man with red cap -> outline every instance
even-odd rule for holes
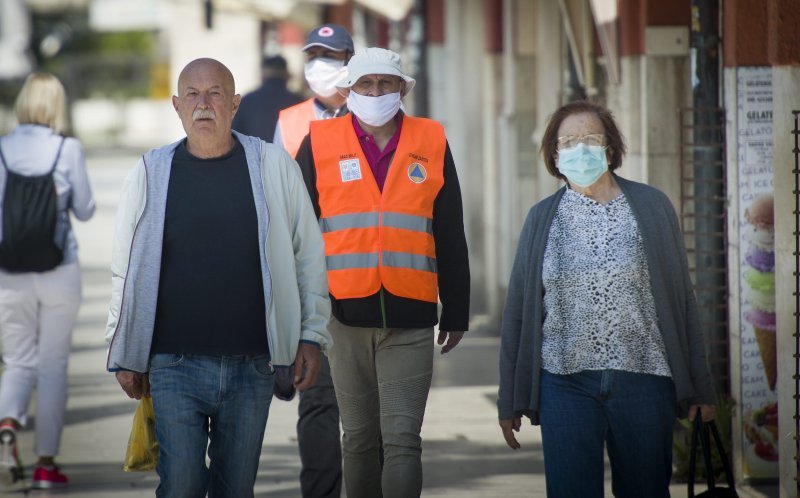
[[[310,121],[340,116],[346,114],[345,98],[339,94],[335,85],[346,73],[345,66],[354,53],[354,45],[351,37],[345,28],[337,24],[327,23],[311,30],[307,36],[303,50],[306,56],[304,72],[307,83],[314,94],[312,98],[281,111],[276,128],[273,143],[283,146],[294,157],[304,137],[308,134]]]
[[[353,39],[343,26],[329,23],[313,29],[308,33],[303,49],[306,55],[305,78],[315,96],[280,112],[273,142],[284,147],[292,156],[296,154],[313,121],[331,118],[346,114],[345,98],[337,90],[336,83],[346,75],[345,65],[354,52]],[[299,416],[297,427],[298,443],[302,466],[300,478],[302,495],[307,498],[339,497],[341,493],[342,472],[339,421],[339,411],[327,357],[323,355],[320,372],[315,385],[300,393]]]

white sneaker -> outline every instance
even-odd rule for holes
[[[19,483],[24,479],[24,473],[18,457],[16,431],[12,425],[7,424],[0,427],[0,484],[6,488]]]

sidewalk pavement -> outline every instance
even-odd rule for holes
[[[89,151],[90,178],[99,204],[95,218],[86,224],[74,223],[80,245],[84,284],[83,302],[74,336],[69,372],[69,401],[59,463],[72,482],[63,490],[0,492],[1,497],[35,497],[68,496],[86,498],[132,498],[153,496],[158,480],[154,472],[124,473],[121,468],[136,402],[127,398],[111,374],[105,372],[106,346],[103,338],[110,287],[109,261],[117,194],[123,177],[135,162],[137,154]],[[486,330],[468,334],[453,352],[435,357],[434,380],[427,407],[423,432],[424,497],[546,497],[539,427],[524,425],[520,435],[521,449],[513,452],[506,446],[498,426],[495,406],[499,341]],[[287,403],[275,399],[272,403],[255,491],[257,497],[300,497],[298,477],[300,465],[296,444],[297,399]],[[34,422],[20,433],[20,453],[29,478],[33,461]],[[671,487],[672,497],[686,497],[686,484],[676,484]],[[743,490],[742,496],[771,497],[771,487],[766,494],[753,490]],[[607,465],[606,496],[610,496],[610,472]]]

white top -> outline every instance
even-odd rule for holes
[[[82,222],[91,219],[96,207],[87,175],[84,153],[79,141],[74,138],[66,138],[54,173],[54,180],[58,196],[59,217],[56,228],[56,240],[62,240],[64,230],[67,230],[63,264],[71,263],[77,260],[77,243],[70,227],[69,211]],[[49,173],[63,137],[49,127],[38,125],[24,124],[18,126],[9,134],[0,138],[0,147],[11,171],[29,176]],[[4,168],[0,167],[0,240],[2,240],[2,223],[3,197],[5,190],[6,173]]]
[[[663,339],[659,330],[654,299],[650,287],[650,277],[643,241],[634,215],[623,194],[604,205],[573,190],[567,189],[560,202],[550,230],[543,263],[544,305],[545,314],[542,352],[543,366],[548,372],[565,375],[587,370],[612,369],[671,377]]]

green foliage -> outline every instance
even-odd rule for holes
[[[673,464],[674,468],[673,479],[679,482],[686,482],[688,478],[691,443],[691,436],[694,424],[687,419],[681,419],[673,435]],[[715,421],[726,452],[730,460],[732,453],[732,429],[731,425],[733,409],[735,408],[735,399],[725,396],[719,396],[716,403],[716,416]],[[724,467],[712,438],[712,463],[715,478],[718,482],[724,480]],[[702,451],[698,442],[695,477],[697,481],[705,482],[705,467],[703,460]]]
[[[0,108],[12,109],[16,100],[18,94],[21,89],[23,83],[23,79],[17,79],[15,80],[0,80]]]
[[[144,31],[101,33],[88,31],[84,33],[74,41],[70,48],[70,52],[83,52],[109,56],[114,55],[124,55],[128,54],[137,55],[147,55],[153,52],[155,44],[154,36],[152,33]]]
[[[157,42],[157,33],[151,31],[97,32],[90,28],[86,11],[77,10],[48,14],[35,14],[33,21],[33,38],[32,47],[38,63],[37,70],[51,72],[61,79],[71,100],[96,97],[124,99],[149,96],[152,88],[151,76],[153,59]]]

